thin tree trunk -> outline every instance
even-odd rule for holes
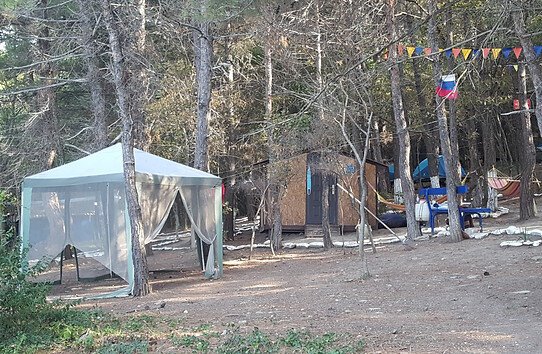
[[[77,0],[81,22],[81,28],[84,56],[87,67],[87,81],[89,86],[91,97],[91,108],[94,119],[93,130],[93,140],[91,143],[91,151],[97,151],[103,149],[108,145],[108,130],[106,118],[106,99],[103,76],[100,71],[99,59],[98,58],[102,51],[95,38],[95,31],[94,27],[96,24],[92,19],[92,15],[95,9],[95,1],[89,1]]]
[[[279,250],[282,245],[282,217],[280,205],[282,190],[280,183],[277,162],[275,137],[274,139],[275,130],[272,119],[273,113],[273,70],[272,61],[271,38],[270,30],[269,28],[264,48],[264,56],[266,91],[265,110],[267,125],[269,160],[269,188],[271,208],[271,225],[269,237],[274,250]]]
[[[368,155],[370,146],[369,142],[373,116],[371,112],[367,121],[367,130],[365,136],[365,141],[363,147],[363,151],[360,155],[359,149],[355,145],[346,130],[346,120],[348,105],[348,94],[343,90],[346,96],[343,108],[342,117],[342,121],[335,120],[340,124],[342,134],[353,153],[360,168],[358,177],[360,188],[360,200],[358,213],[360,217],[360,221],[357,227],[358,248],[361,262],[361,273],[360,277],[363,279],[370,277],[367,259],[364,250],[364,242],[366,234],[366,230],[365,226],[367,222],[366,211],[366,201],[368,193],[365,172],[366,160]]]
[[[321,202],[322,204],[322,218],[321,223],[323,234],[324,249],[327,250],[333,246],[331,239],[331,229],[329,219],[329,177],[327,169],[327,157],[323,154],[319,154],[318,157],[319,172],[322,177]],[[322,68],[322,36],[320,28],[320,5],[318,1],[316,3],[316,74],[317,88],[318,92],[322,92],[324,87],[323,83]],[[317,111],[316,124],[313,126],[321,127],[324,120],[324,108],[323,95],[319,94],[317,100]]]
[[[448,128],[452,154],[451,155],[452,166],[457,173],[450,174],[455,185],[461,185],[461,168],[459,160],[459,149],[458,128],[457,109],[456,100],[447,100],[449,108],[449,123]],[[454,39],[451,8],[446,11],[447,41],[447,46],[450,47],[454,45]],[[455,58],[450,57],[448,61],[448,70],[451,74],[455,66]],[[451,171],[447,169],[446,171]]]
[[[533,44],[530,36],[526,34],[523,12],[520,8],[512,12],[512,19],[513,17],[515,31],[523,48],[523,53],[534,85],[534,89],[536,97],[535,113],[540,134],[542,135],[542,73],[533,48]]]
[[[374,118],[372,129],[374,133],[374,139],[370,141],[372,142],[373,158],[378,163],[385,164],[382,155],[382,149],[380,135],[380,129],[378,120]],[[387,168],[378,168],[377,171],[378,186],[374,186],[380,191],[384,191],[388,192],[390,189],[390,185],[389,172]]]
[[[527,88],[525,64],[519,62],[518,71],[520,100],[522,112],[520,114],[522,141],[523,146],[522,151],[519,155],[521,163],[520,196],[520,220],[526,220],[535,217],[537,213],[534,201],[532,183],[535,165],[535,158],[536,154],[533,139],[529,109],[527,102]]]
[[[394,115],[397,133],[400,147],[399,168],[401,172],[401,182],[406,209],[407,229],[407,240],[411,241],[420,236],[420,229],[415,217],[415,206],[416,200],[412,178],[410,174],[410,135],[408,129],[404,111],[401,89],[401,79],[397,62],[397,54],[395,12],[396,3],[395,0],[387,0],[388,8],[387,18],[388,34],[390,43],[389,50],[389,61],[391,65],[390,71],[392,96]]]
[[[209,27],[209,23],[203,20],[195,25],[196,29],[193,30],[193,35],[195,58],[197,93],[197,126],[196,141],[194,157],[194,167],[204,171],[209,171],[208,148],[208,127],[211,113],[210,109],[211,95],[211,91],[213,40]],[[207,14],[207,0],[203,0],[200,4],[200,15],[203,19]]]
[[[131,91],[137,90],[137,88],[128,89],[128,69],[124,66],[128,65],[120,40],[120,32],[113,18],[118,18],[119,14],[114,15],[114,10],[109,0],[102,0],[104,19],[109,37],[109,42],[112,58],[112,70],[117,96],[119,111],[122,122],[122,146],[126,199],[130,221],[130,225],[132,249],[132,258],[134,269],[134,282],[132,292],[132,296],[142,296],[148,294],[151,290],[148,275],[148,268],[145,250],[142,244],[144,238],[141,208],[139,202],[135,176],[134,137],[134,116],[130,109]],[[144,22],[144,17],[136,20]]]
[[[446,177],[446,181],[448,201],[448,214],[450,230],[450,237],[452,242],[458,242],[462,240],[462,233],[460,221],[460,213],[459,213],[455,181],[459,180],[452,156],[453,153],[449,133],[448,123],[446,117],[444,109],[444,103],[442,98],[435,94],[437,120],[439,127],[439,132],[441,147],[443,154],[445,167],[447,172]],[[436,23],[435,15],[436,13],[436,0],[429,0],[428,5],[428,11],[430,16],[428,26],[428,40],[433,53],[439,53],[437,38]],[[441,77],[441,71],[439,55],[432,56],[434,82],[435,86],[439,85]]]
[[[59,135],[58,120],[56,109],[56,95],[55,88],[49,86],[54,83],[53,80],[56,76],[56,70],[53,63],[47,60],[52,54],[49,25],[41,24],[39,29],[38,40],[37,40],[40,58],[43,62],[38,67],[38,77],[42,78],[44,87],[37,91],[36,97],[38,116],[33,122],[28,130],[31,138],[34,142],[39,138],[40,143],[28,145],[33,149],[38,160],[41,170],[51,169],[55,164],[61,164],[63,159],[63,153]],[[45,20],[49,17],[48,10],[49,0],[39,0],[39,16]]]
[[[423,135],[423,139],[427,154],[428,166],[428,170],[431,183],[431,187],[436,188],[440,187],[438,160],[439,151],[438,144],[434,137],[435,136],[434,131],[438,128],[432,114],[429,114],[429,107],[424,94],[419,59],[417,58],[412,58],[412,63],[414,82],[420,115],[422,117],[422,121],[426,123],[426,129]],[[408,15],[406,21],[408,31],[412,33],[412,18]]]

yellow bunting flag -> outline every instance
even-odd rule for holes
[[[411,47],[407,46],[406,49],[407,53],[409,57],[413,57],[412,56],[416,48],[415,47]]]
[[[514,68],[517,73],[518,70],[518,65],[513,65]]]
[[[452,48],[452,53],[455,59],[456,58],[458,57],[458,56],[461,52],[461,48]]]
[[[501,51],[501,48],[492,48],[492,52],[494,60],[495,59],[497,59]]]
[[[468,48],[463,48],[461,51],[462,55],[466,61],[472,51],[472,49]]]

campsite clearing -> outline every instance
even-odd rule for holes
[[[390,244],[379,247],[376,254],[368,253],[369,267],[373,276],[366,280],[359,280],[359,258],[355,249],[334,249],[326,253],[322,249],[284,250],[274,258],[268,250],[256,250],[252,260],[248,260],[248,250],[225,252],[225,277],[212,281],[204,280],[200,271],[193,267],[177,273],[155,273],[153,283],[154,293],[146,297],[85,301],[83,307],[99,306],[106,311],[127,318],[139,314],[176,319],[187,329],[204,325],[219,334],[234,324],[247,334],[255,327],[272,335],[284,334],[290,329],[307,330],[313,333],[347,333],[365,341],[367,352],[513,352],[542,352],[542,338],[539,333],[542,323],[542,310],[539,303],[542,293],[540,271],[542,264],[542,247],[499,247],[501,240],[516,240],[519,236],[501,235],[453,244],[438,238],[417,242],[414,250],[406,252],[400,244]],[[487,229],[504,228],[511,225],[542,228],[538,219],[522,224],[517,222],[517,204],[513,204],[510,214],[483,222]],[[159,340],[152,349],[159,352],[175,352],[164,333],[164,340]],[[176,263],[175,252],[162,251],[162,261]],[[54,292],[58,295],[74,283],[55,287]],[[237,242],[247,242],[243,235]]]

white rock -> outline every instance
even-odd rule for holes
[[[503,247],[510,247],[508,246],[516,247],[521,246],[523,245],[523,241],[519,240],[517,241],[504,241],[500,243],[500,246]]]
[[[308,248],[323,248],[324,246],[324,242],[318,241],[314,242],[312,242],[308,244]]]
[[[478,240],[483,239],[489,236],[489,233],[487,232],[476,232],[471,235],[471,238],[478,239]]]
[[[519,234],[523,232],[524,231],[515,226],[511,226],[506,229],[506,234],[510,235]]]
[[[530,230],[526,232],[529,235],[538,236],[542,236],[542,230],[536,229],[532,230]]]

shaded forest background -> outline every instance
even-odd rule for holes
[[[57,0],[2,0],[0,18],[0,187],[18,195],[21,181],[27,176],[77,159],[120,140],[122,127],[115,90],[111,51],[104,19],[103,2],[111,6],[122,44],[137,40],[130,17],[143,7],[145,45],[136,53],[125,53],[127,59],[138,64],[146,83],[143,90],[131,92],[145,109],[136,145],[163,157],[190,165],[197,163],[198,117],[198,86],[203,80],[196,68],[201,61],[201,37],[211,49],[209,77],[211,90],[207,132],[203,135],[209,158],[200,167],[224,178],[232,190],[250,194],[253,186],[242,182],[249,179],[255,163],[269,159],[272,165],[305,151],[332,151],[352,155],[351,141],[361,152],[369,132],[369,158],[381,163],[399,165],[397,129],[392,106],[390,67],[398,63],[404,109],[411,144],[410,167],[427,157],[434,158],[440,153],[432,63],[434,59],[423,50],[431,46],[427,36],[430,17],[436,25],[443,74],[456,74],[460,98],[447,111],[453,110],[456,118],[448,124],[457,127],[457,148],[452,151],[469,173],[471,189],[484,191],[486,173],[494,166],[511,177],[520,174],[527,149],[518,114],[513,114],[513,100],[520,96],[519,68],[526,62],[523,54],[481,56],[481,48],[509,48],[522,47],[511,14],[522,12],[527,34],[534,45],[542,44],[542,1],[432,1],[438,10],[431,16],[427,1],[399,1],[394,9],[398,38],[390,41],[386,19],[390,1],[262,1],[254,0],[156,1],[123,1],[113,4],[107,1]],[[478,56],[447,55],[447,48],[480,49]],[[533,106],[537,106],[533,82],[527,69],[526,93]],[[536,146],[541,143],[536,118],[532,115],[531,132]],[[389,56],[389,44],[398,44],[398,55]],[[288,184],[278,167],[276,178],[282,185]],[[478,204],[485,203],[485,192],[478,192]],[[234,195],[227,196],[232,206]],[[272,67],[272,79],[266,70]],[[386,175],[380,180],[389,183]]]

